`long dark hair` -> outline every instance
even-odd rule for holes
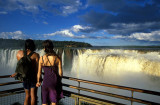
[[[50,55],[51,54],[56,55],[56,54],[53,49],[54,47],[53,42],[50,40],[45,40],[45,42],[44,40],[42,44],[44,49],[45,49],[45,53],[48,55],[49,54]]]
[[[35,51],[36,47],[34,41],[31,39],[27,39],[25,42],[25,51],[28,49],[32,51]]]

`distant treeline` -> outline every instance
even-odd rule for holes
[[[4,39],[0,38],[0,48],[24,48],[24,46],[25,40],[17,39]],[[88,43],[82,42],[68,41],[54,41],[53,39],[53,43],[55,47],[92,47],[92,45]],[[42,44],[43,40],[34,40],[35,44],[38,49],[41,49],[42,48]]]

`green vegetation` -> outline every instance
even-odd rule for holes
[[[19,40],[15,39],[4,39],[0,38],[0,48],[24,48],[24,44],[25,40],[23,40],[17,39]],[[83,42],[68,41],[54,41],[53,39],[53,43],[55,47],[91,47],[93,46],[87,43]],[[34,40],[35,43],[37,48],[40,49],[42,48],[42,44],[43,40]]]

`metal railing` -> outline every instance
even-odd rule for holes
[[[134,93],[136,92],[146,94],[158,96],[160,96],[160,92],[153,91],[141,89],[128,87],[124,86],[122,86],[111,84],[103,83],[92,81],[85,80],[83,79],[79,79],[71,77],[63,76],[63,80],[72,81],[74,81],[78,83],[77,86],[64,83],[63,82],[63,87],[72,88],[70,89],[77,90],[77,92],[70,91],[66,89],[63,89],[64,93],[65,96],[73,98],[75,101],[74,100],[75,105],[79,104],[80,105],[83,103],[86,103],[83,105],[105,105],[115,104],[120,105],[124,103],[121,103],[117,102],[106,100],[108,99],[95,98],[97,97],[93,95],[91,96],[82,94],[81,91],[83,91],[100,95],[105,96],[113,97],[116,98],[129,101],[131,102],[131,105],[135,102],[150,105],[160,104],[160,103],[150,101],[142,99],[134,98]],[[83,83],[89,84],[97,86],[108,87],[118,89],[129,91],[131,92],[131,96],[130,97],[122,95],[117,95],[119,94],[112,93],[101,91],[100,91],[93,89],[82,87],[81,86],[82,82]],[[2,91],[0,91],[0,98],[4,96],[10,95],[14,93],[15,94],[17,94],[23,92],[23,88],[19,88],[15,89],[8,90]],[[0,83],[0,86],[4,86],[9,85],[21,83],[22,82],[17,81],[16,82]],[[0,76],[0,78],[7,78],[10,76],[8,75],[4,76]]]

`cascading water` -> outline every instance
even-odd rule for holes
[[[135,50],[118,50],[114,49],[108,50],[110,49],[104,50],[92,50],[89,49],[85,50],[78,50],[78,56],[74,57],[74,60],[72,70],[73,72],[77,72],[78,71],[83,73],[85,70],[85,73],[88,73],[94,75],[104,75],[108,73],[109,72],[113,72],[117,74],[120,72],[126,71],[133,72],[141,72],[145,73],[149,75],[158,76],[159,78],[160,74],[160,57],[159,52],[139,52]]]
[[[17,60],[16,55],[19,49],[0,49],[0,59],[1,57],[0,61],[0,65],[1,75],[7,75],[11,74],[15,72],[16,64],[17,64]],[[44,53],[44,51],[42,50],[36,50],[37,54],[38,53],[42,56]]]
[[[132,50],[112,49],[97,49],[99,50],[93,49],[79,49],[77,50],[78,54],[73,57],[72,72],[75,76],[79,78],[83,78],[100,82],[115,84],[120,85],[128,86],[138,88],[146,89],[150,89],[158,91],[160,90],[160,85],[158,85],[160,81],[160,56],[158,51],[144,51]]]
[[[14,73],[10,70],[15,70],[15,66],[17,62],[17,60],[16,55],[18,50],[4,49],[0,49],[0,59],[1,57],[0,61],[0,65],[1,75],[6,75],[12,73]]]

